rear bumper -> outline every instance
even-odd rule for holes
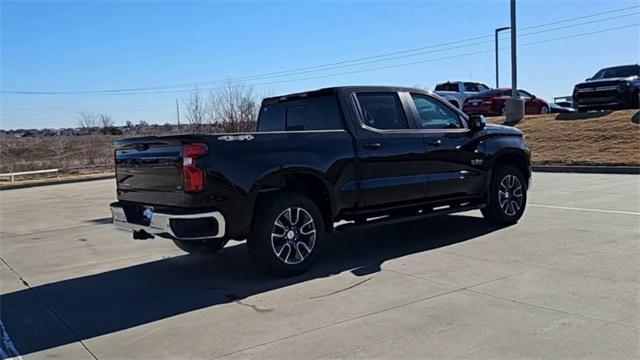
[[[118,202],[110,204],[110,208],[112,215],[113,224],[120,229],[135,232],[143,231],[149,234],[181,240],[195,240],[225,238],[226,230],[226,222],[224,216],[218,211],[212,211],[180,214],[176,213],[153,212],[148,225],[128,219],[124,204]]]

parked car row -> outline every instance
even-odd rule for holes
[[[525,100],[525,114],[569,113],[579,111],[631,108],[635,109],[639,108],[640,70],[640,64],[610,67],[602,69],[593,76],[574,86],[573,96],[554,98],[554,102],[548,102],[525,90],[517,89],[518,96]],[[508,88],[492,89],[484,83],[469,81],[450,81],[435,85],[434,92],[468,115],[481,115],[490,116],[505,115],[505,101],[512,96],[512,90]]]
[[[480,115],[491,116],[504,115],[506,100],[511,97],[511,88],[506,88],[492,89],[484,83],[468,81],[456,81],[437,84],[434,92],[464,112],[469,115]],[[534,114],[546,114],[551,111],[551,107],[549,103],[525,90],[519,89],[517,95],[525,99],[525,114],[529,115]]]

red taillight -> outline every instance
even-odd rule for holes
[[[198,156],[206,154],[208,150],[207,145],[202,143],[195,143],[191,144],[184,144],[182,149],[183,157],[183,164],[182,166],[184,191],[193,192],[202,191],[204,188],[204,172],[198,168],[195,161]]]

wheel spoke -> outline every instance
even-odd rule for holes
[[[307,253],[311,253],[312,249],[313,248],[311,248],[305,243],[301,241],[302,242],[298,242],[296,246],[302,246],[304,248]]]
[[[291,248],[289,244],[290,243],[284,243],[280,248],[280,250],[278,251],[276,251],[276,255],[280,258],[284,260],[285,259],[286,259],[291,252]],[[281,256],[285,248],[289,249],[288,250],[288,252],[287,257],[284,258]]]
[[[300,207],[291,207],[282,211],[278,216],[274,222],[271,239],[271,244],[275,255],[286,264],[291,265],[297,264],[302,262],[312,253],[314,249],[317,231],[315,228],[315,223],[313,218],[308,211]]]

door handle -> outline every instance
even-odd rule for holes
[[[443,141],[440,139],[435,139],[437,140],[433,140],[427,143],[430,145],[435,146],[439,146],[443,144]]]
[[[375,143],[368,143],[363,145],[364,148],[367,149],[373,150],[377,150],[381,148],[382,144],[378,142],[373,142]]]

